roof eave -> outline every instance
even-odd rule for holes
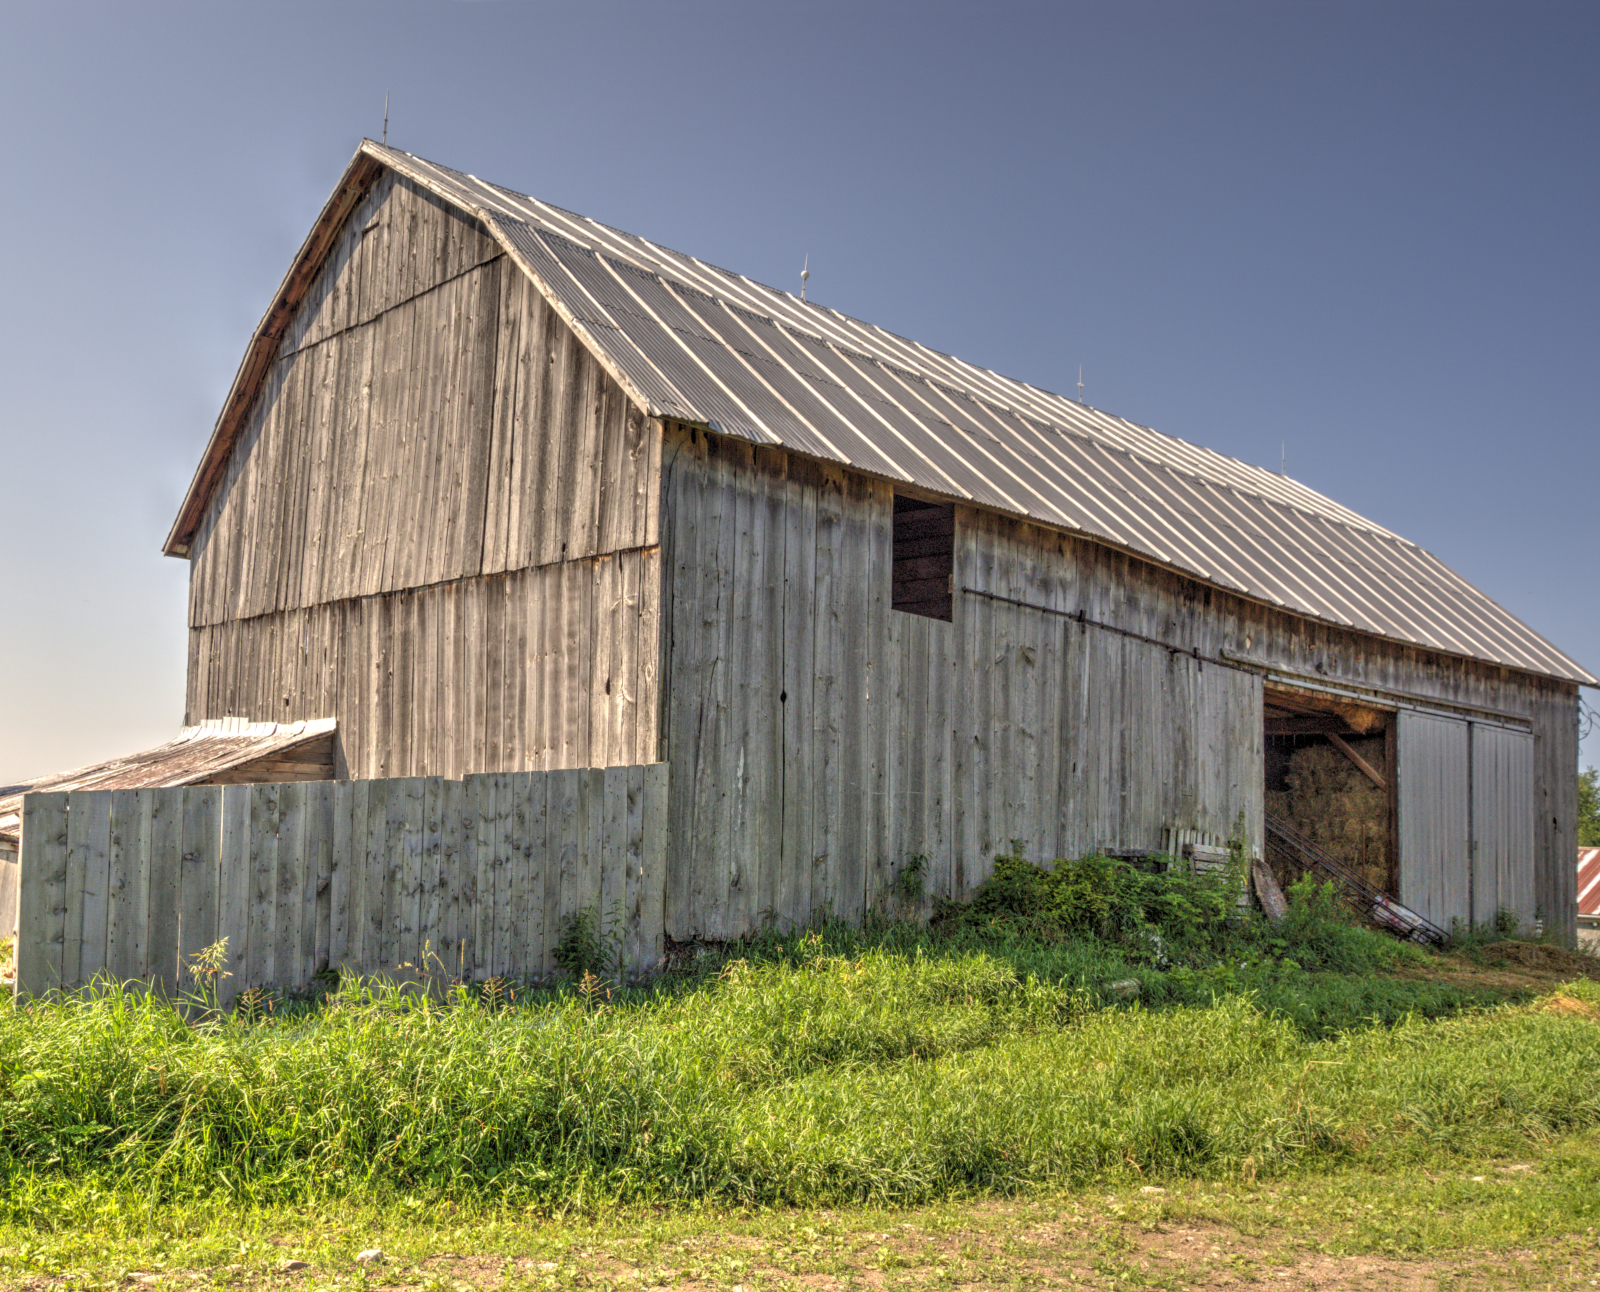
[[[263,376],[272,362],[283,333],[346,220],[385,166],[363,140],[311,229],[254,332],[176,518],[162,548],[165,555],[186,559],[210,496],[226,470],[228,458]]]

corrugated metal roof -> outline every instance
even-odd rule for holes
[[[95,765],[48,775],[21,784],[0,787],[0,837],[15,845],[24,793],[45,791],[151,788],[200,784],[235,767],[300,746],[335,732],[337,724],[332,718],[283,723],[253,723],[231,717],[184,728],[176,738],[156,748]]]
[[[1600,915],[1600,847],[1578,848],[1577,875],[1577,898],[1579,915]]]
[[[380,162],[482,219],[639,405],[654,415],[707,425],[717,432],[793,449],[943,495],[1102,539],[1239,594],[1334,624],[1425,647],[1595,686],[1593,675],[1424,550],[1297,482],[947,355],[859,320],[478,178],[366,141],[350,170]],[[232,446],[221,421],[167,548],[184,555],[219,455]]]

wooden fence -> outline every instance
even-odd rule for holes
[[[657,964],[662,952],[667,790],[666,764],[552,772],[489,774],[453,780],[423,778],[28,794],[23,803],[16,990],[30,994],[85,985],[98,975],[170,992],[190,986],[184,967],[198,951],[226,937],[229,977],[221,984],[224,1001],[248,987],[303,988],[328,967],[362,974],[401,973],[422,963],[468,980],[541,977],[553,969],[553,950],[569,916],[592,907],[635,972]]]

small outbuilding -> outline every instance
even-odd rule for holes
[[[721,938],[827,911],[853,919],[915,891],[895,878],[912,865],[928,897],[967,894],[1015,839],[1031,858],[1264,840],[1267,807],[1439,926],[1511,912],[1573,938],[1578,688],[1595,676],[1417,545],[1296,482],[971,364],[585,217],[369,141],[340,180],[254,335],[165,547],[191,563],[187,721],[336,718],[335,775],[368,778],[666,763],[670,769],[665,931],[672,939]]]
[[[19,890],[18,861],[25,795],[41,792],[113,790],[127,792],[194,785],[256,784],[324,780],[334,776],[335,719],[287,722],[250,722],[234,716],[187,726],[173,740],[140,753],[0,787],[0,937],[10,936],[16,928]]]

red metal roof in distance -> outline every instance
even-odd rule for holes
[[[1600,915],[1600,846],[1578,849],[1577,878],[1578,907],[1580,915]]]

